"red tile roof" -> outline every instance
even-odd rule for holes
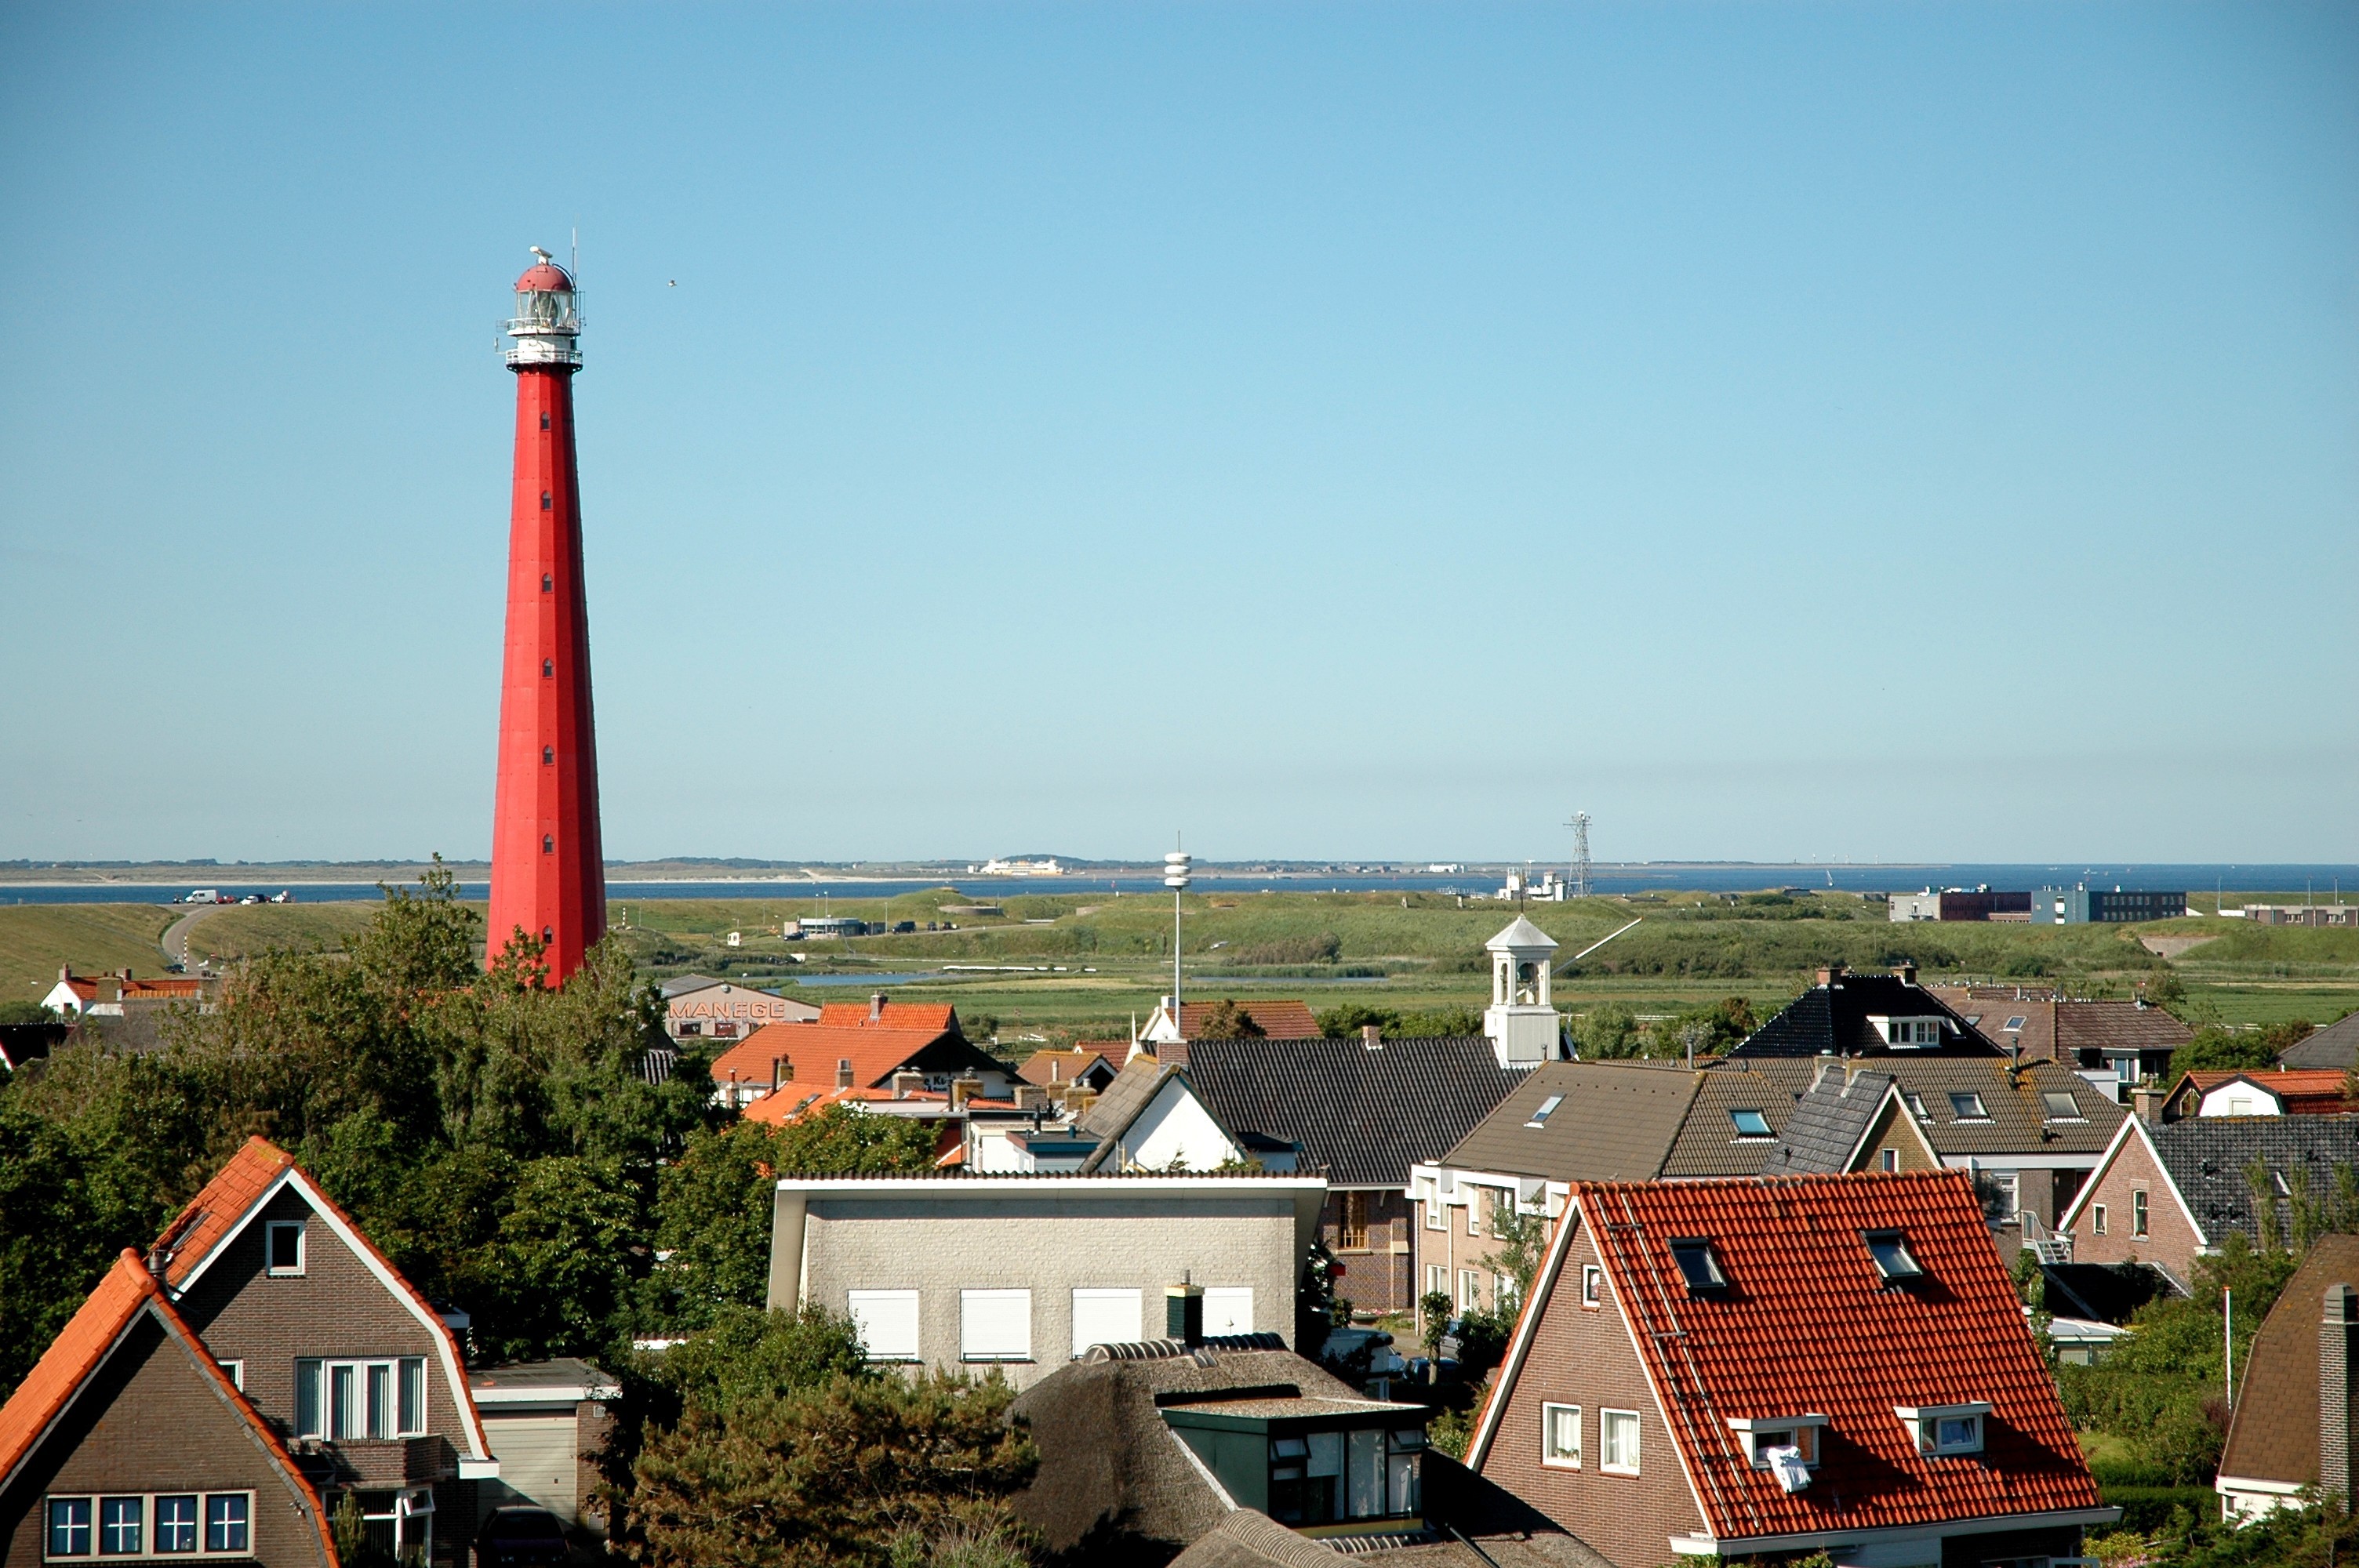
[[[1234,1005],[1255,1022],[1265,1037],[1273,1039],[1318,1038],[1321,1033],[1315,1017],[1305,1002],[1296,1000],[1237,1001]],[[1182,1002],[1180,1010],[1180,1030],[1183,1036],[1192,1040],[1200,1037],[1200,1031],[1218,1002]]]
[[[951,1004],[901,1001],[887,998],[882,1008],[880,1017],[872,1022],[870,1002],[823,1002],[818,1022],[826,1026],[928,1030],[937,1033],[957,1029],[954,1008]]]
[[[2340,1115],[2353,1109],[2352,1102],[2345,1098],[2346,1075],[2334,1069],[2295,1069],[2291,1070],[2192,1070],[2183,1074],[2166,1100],[2181,1115],[2193,1114],[2193,1107],[2180,1104],[2183,1094],[2196,1100],[2232,1081],[2244,1080],[2280,1098],[2285,1114]]]
[[[338,1562],[322,1502],[276,1434],[177,1312],[137,1253],[126,1248],[0,1411],[0,1481],[11,1476],[87,1380],[98,1370],[142,1308],[153,1310],[170,1337],[177,1340],[236,1411],[304,1498],[329,1565]]]
[[[947,1093],[919,1090],[898,1098],[889,1087],[821,1088],[791,1084],[748,1103],[743,1109],[744,1119],[777,1126],[793,1122],[834,1105],[901,1104],[920,1108],[900,1113],[922,1120],[952,1119]],[[975,1096],[966,1103],[973,1108],[984,1110],[1014,1111],[1017,1108],[1014,1101]]]
[[[1024,1082],[1044,1087],[1052,1087],[1076,1081],[1091,1069],[1093,1063],[1103,1063],[1109,1072],[1118,1072],[1122,1064],[1110,1058],[1104,1051],[1084,1048],[1066,1050],[1046,1049],[1035,1052],[1017,1070],[1017,1076]]]
[[[1623,1304],[1717,1539],[1902,1527],[1964,1519],[2099,1508],[2098,1493],[1962,1172],[1774,1180],[1578,1184],[1572,1192]],[[1828,1415],[1832,1432],[1810,1486],[1791,1495],[1745,1460],[1728,1419]],[[1987,1401],[1984,1454],[1971,1458],[1921,1457],[1894,1408]],[[1861,1234],[1898,1228],[1928,1279],[1915,1287],[1883,1289]],[[1691,1297],[1668,1246],[1671,1238],[1709,1238],[1731,1288]]]
[[[202,981],[194,978],[163,978],[143,979],[134,979],[122,982],[121,992],[124,1000],[197,998],[202,994]]]
[[[710,1071],[716,1085],[725,1087],[733,1082],[766,1084],[772,1081],[775,1063],[783,1058],[791,1065],[792,1082],[815,1090],[838,1087],[838,1063],[848,1059],[853,1065],[853,1087],[868,1087],[887,1083],[894,1072],[938,1042],[951,1036],[939,1027],[893,1028],[867,1024],[840,1025],[824,1022],[768,1024],[756,1031],[714,1061]]]

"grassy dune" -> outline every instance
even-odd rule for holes
[[[158,940],[178,912],[147,904],[0,904],[0,1000],[38,1001],[55,985],[60,966],[71,963],[79,973],[131,968],[140,977],[161,974],[165,961]]]

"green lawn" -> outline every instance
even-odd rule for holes
[[[146,978],[162,973],[165,961],[158,940],[179,911],[150,904],[91,903],[87,904],[0,904],[0,999],[38,1002],[55,985],[60,966],[70,963],[79,973],[129,968]]]

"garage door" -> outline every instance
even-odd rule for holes
[[[577,1420],[571,1413],[559,1416],[492,1416],[486,1411],[484,1422],[487,1442],[500,1464],[500,1480],[510,1488],[550,1510],[565,1522],[574,1522],[577,1517]]]

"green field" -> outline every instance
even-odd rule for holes
[[[1638,895],[1533,906],[1525,913],[1572,955],[1635,919],[1640,924],[1564,972],[1557,986],[1559,1004],[1576,1014],[1609,1000],[1656,1016],[1738,995],[1763,1017],[1810,984],[1815,968],[1831,960],[1869,969],[1913,959],[1928,979],[1961,978],[2062,984],[2080,995],[2123,996],[2169,972],[2228,1022],[2326,1022],[2359,1006],[2359,932],[2254,926],[2206,917],[2135,926],[1889,924],[1883,905],[1845,892]],[[815,1000],[858,999],[865,975],[923,973],[928,979],[890,988],[895,996],[954,1001],[970,1022],[992,1026],[1006,1041],[1120,1036],[1170,988],[1171,903],[1162,897],[1057,893],[1004,897],[991,914],[945,909],[975,901],[947,888],[880,899],[616,900],[609,920],[646,972],[656,979],[693,970],[773,985]],[[1190,996],[1302,996],[1317,1009],[1350,1001],[1408,1011],[1483,1004],[1488,989],[1482,944],[1515,914],[1509,905],[1431,893],[1318,893],[1288,891],[1189,896],[1184,965]],[[63,964],[156,974],[164,961],[156,941],[179,911],[152,905],[0,905],[0,982],[7,998],[38,999]],[[367,919],[369,903],[221,907],[193,927],[191,956],[228,959],[275,946],[332,946]],[[824,914],[951,925],[957,930],[788,943],[778,935],[782,921]],[[2140,944],[2146,935],[2210,938],[2166,961]]]

